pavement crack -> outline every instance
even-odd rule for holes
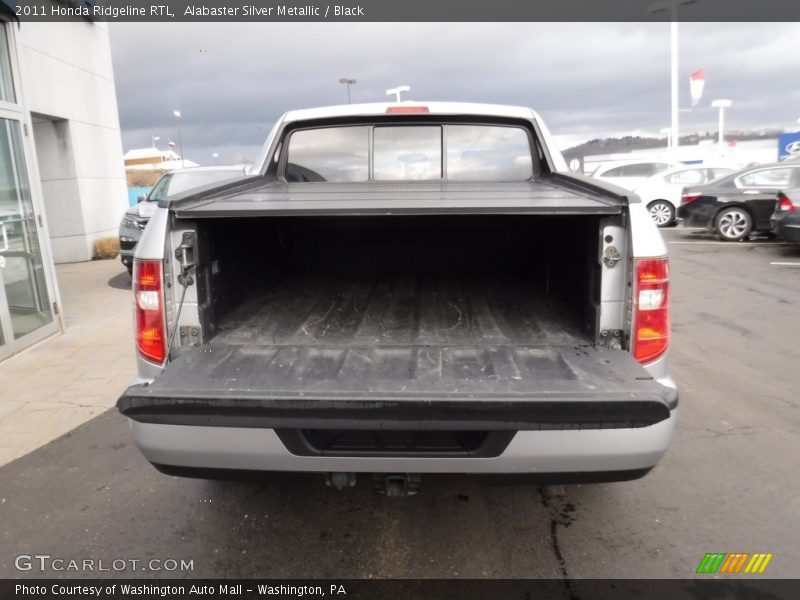
[[[739,435],[757,435],[756,426],[741,426],[739,427],[730,427],[723,431],[721,431],[708,427],[683,427],[688,431],[704,432],[709,433],[715,438]]]
[[[569,576],[566,560],[562,551],[559,535],[559,528],[569,527],[575,520],[574,513],[576,509],[574,505],[566,500],[564,486],[544,486],[539,488],[542,504],[548,511],[550,523],[551,544],[569,600],[580,600],[575,591]]]
[[[60,403],[80,408],[96,408],[101,409],[108,407],[100,405],[92,404],[87,404],[66,400],[59,400],[59,404]]]

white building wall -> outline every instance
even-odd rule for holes
[[[117,235],[119,221],[128,201],[116,97],[107,24],[84,21],[67,23],[46,23],[24,22],[15,31],[24,108],[32,114],[34,138],[54,259],[56,263],[86,261],[92,258],[94,241],[98,238]]]

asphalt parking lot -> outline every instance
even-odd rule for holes
[[[680,423],[668,456],[644,479],[627,483],[543,488],[487,486],[462,477],[425,478],[418,496],[387,499],[364,485],[338,492],[324,486],[321,478],[282,478],[272,481],[215,482],[174,478],[157,473],[132,446],[125,421],[112,409],[38,450],[0,468],[0,577],[43,576],[37,569],[21,573],[14,568],[14,555],[39,553],[74,559],[191,559],[195,568],[189,572],[124,572],[119,575],[215,577],[496,578],[691,578],[706,552],[769,552],[775,555],[763,577],[795,577],[800,556],[800,248],[768,240],[722,245],[709,235],[680,229],[666,231],[672,257],[673,321],[671,372],[681,389]],[[89,572],[83,576],[114,576],[118,574]],[[81,576],[75,572],[43,575]]]

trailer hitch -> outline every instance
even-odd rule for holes
[[[354,487],[356,483],[356,474],[352,472],[329,472],[325,474],[326,486],[333,487],[340,491],[346,487]]]
[[[377,491],[389,497],[402,497],[418,494],[421,484],[421,475],[417,474],[377,474],[373,476]]]
[[[419,491],[421,483],[421,476],[418,474],[396,474],[374,473],[372,476],[372,481],[376,491],[389,497],[402,497],[414,495]],[[335,488],[340,491],[347,487],[354,487],[356,483],[356,473],[352,472],[329,472],[325,474],[325,481],[327,486]]]

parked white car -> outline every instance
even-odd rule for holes
[[[675,223],[677,207],[680,203],[681,194],[684,187],[705,184],[736,171],[728,166],[702,164],[704,165],[684,165],[653,176],[649,178],[634,190],[646,205],[650,215],[658,227],[668,227]]]
[[[626,189],[632,190],[641,185],[651,177],[656,175],[681,166],[678,162],[668,161],[638,160],[639,161],[619,162],[609,163],[602,165],[593,172],[591,176]]]

